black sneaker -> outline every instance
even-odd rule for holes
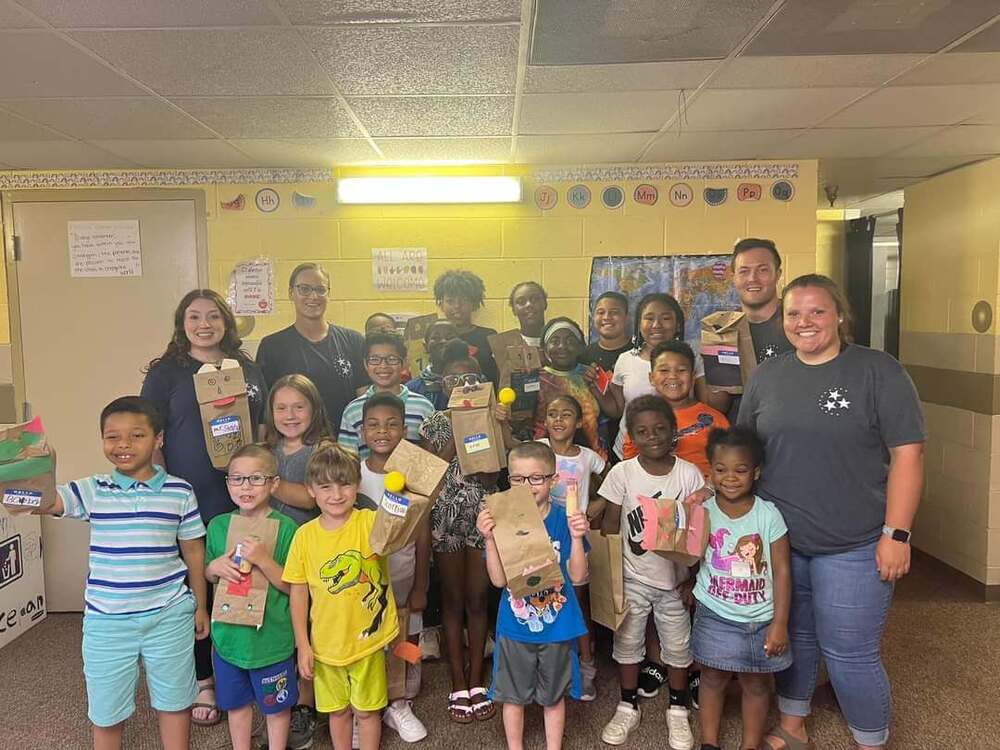
[[[287,744],[288,750],[306,750],[312,746],[317,723],[315,708],[300,704],[293,707],[291,713],[290,726]]]
[[[654,662],[645,662],[642,668],[639,677],[637,693],[640,697],[647,698],[653,698],[657,696],[661,687],[665,684],[667,677],[665,667]]]
[[[699,702],[700,670],[690,671],[688,678],[688,687],[690,698],[691,707],[696,710],[700,709]]]

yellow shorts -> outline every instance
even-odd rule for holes
[[[324,713],[340,712],[350,706],[359,711],[379,711],[387,705],[387,680],[384,649],[379,650],[351,664],[340,666],[334,666],[316,661],[314,666],[315,676],[314,682],[316,706],[317,711]]]

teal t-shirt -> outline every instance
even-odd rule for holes
[[[774,504],[757,497],[751,510],[741,518],[733,519],[720,510],[714,497],[704,503],[709,516],[711,532],[708,546],[698,572],[694,592],[698,601],[721,617],[736,622],[770,622],[773,618],[773,581],[770,544],[788,533],[783,517]]]
[[[294,649],[294,638],[291,621],[288,595],[269,583],[263,624],[260,628],[213,621],[211,625],[211,636],[216,651],[226,662],[245,669],[257,669],[278,663],[291,657]],[[218,516],[209,523],[206,540],[206,563],[227,553],[226,542],[231,519],[238,511]],[[271,511],[267,517],[278,521],[279,529],[274,551],[274,559],[280,565],[284,566],[297,526],[293,520],[276,511]],[[222,582],[216,585],[226,585]]]

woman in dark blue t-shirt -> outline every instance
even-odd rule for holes
[[[206,526],[215,516],[235,510],[225,482],[225,471],[214,468],[206,448],[199,406],[195,393],[193,375],[206,363],[218,363],[225,359],[235,359],[240,363],[246,382],[254,437],[262,420],[266,389],[261,371],[241,349],[234,314],[221,296],[213,290],[196,289],[183,296],[174,314],[174,333],[164,353],[149,363],[140,395],[155,403],[164,418],[163,461],[168,472],[187,481],[193,486],[202,519]],[[194,723],[206,725],[218,723],[221,717],[215,702],[210,638],[195,641],[196,672],[199,684],[199,694],[192,710]]]

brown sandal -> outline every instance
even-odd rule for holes
[[[468,690],[451,692],[448,696],[448,711],[450,719],[455,722],[461,724],[468,724],[473,722],[473,710],[472,706],[459,703],[462,700],[470,701],[470,694]]]
[[[770,741],[764,738],[762,750],[813,750],[814,747],[811,741],[803,741],[788,732],[779,725],[773,728],[765,734],[772,735],[784,742],[784,746],[780,748],[775,747]]]
[[[494,703],[488,696],[487,690],[483,687],[477,687],[469,689],[468,693],[472,702],[471,708],[474,716],[477,721],[487,721],[493,718],[496,713],[496,707]],[[476,696],[481,696],[481,699],[476,700]]]

